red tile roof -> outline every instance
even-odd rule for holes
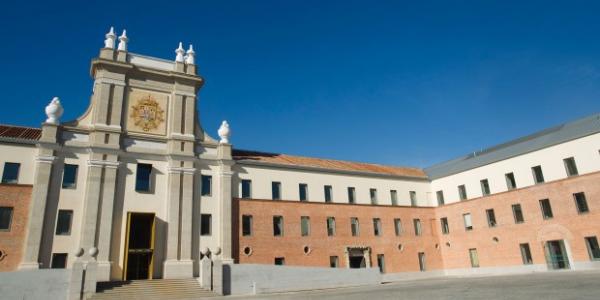
[[[41,129],[37,128],[24,127],[8,125],[0,125],[0,137],[7,138],[26,140],[38,140],[41,136]]]

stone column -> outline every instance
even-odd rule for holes
[[[102,195],[102,183],[104,175],[104,170],[102,162],[102,154],[96,153],[90,153],[90,158],[88,162],[87,174],[85,192],[83,202],[83,211],[80,235],[80,240],[79,247],[84,249],[85,253],[82,259],[87,261],[92,259],[88,252],[92,248],[96,246],[96,234],[99,206]]]
[[[220,239],[219,243],[221,250],[221,261],[225,264],[233,264],[232,247],[232,176],[233,174],[231,170],[233,163],[231,156],[231,144],[220,143],[217,150],[219,162],[218,173],[219,190],[220,212],[219,224],[220,232]]]
[[[100,217],[97,229],[98,233],[98,238],[96,247],[98,248],[98,254],[97,259],[98,263],[97,270],[97,277],[98,281],[109,281],[111,272],[112,264],[110,260],[111,239],[113,220],[113,214],[115,195],[115,191],[119,162],[115,161],[104,161],[104,178],[102,188],[102,198],[100,208]]]

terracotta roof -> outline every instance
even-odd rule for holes
[[[247,161],[254,161],[266,163],[291,166],[310,167],[335,170],[340,171],[363,172],[396,176],[422,178],[428,178],[423,170],[418,168],[390,166],[375,164],[327,159],[305,157],[282,154],[259,152],[255,151],[239,150],[234,149],[232,153],[234,160]]]
[[[39,139],[41,136],[41,129],[38,128],[24,127],[8,125],[0,125],[0,137],[5,138],[25,140],[30,140],[34,141]]]

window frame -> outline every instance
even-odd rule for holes
[[[242,236],[252,236],[253,232],[253,216],[251,215],[242,215]],[[246,230],[245,225],[243,225],[247,223],[248,225],[248,230]],[[248,222],[245,222],[245,220],[248,220]]]
[[[144,163],[137,163],[136,166],[136,172],[135,191],[139,193],[152,193],[153,187],[154,186],[153,181],[153,173],[154,169],[152,164]],[[142,186],[144,178],[141,178],[142,175],[141,171],[146,168],[148,169],[147,178],[147,186]]]
[[[590,212],[589,206],[587,202],[587,199],[584,192],[579,192],[577,193],[573,193],[573,197],[575,202],[576,209],[579,215],[580,214],[586,214]],[[579,199],[578,200],[578,195],[581,195],[583,199],[583,205],[585,206],[585,210],[582,210]]]
[[[333,189],[331,185],[324,185],[324,197],[325,203],[332,203],[333,201]]]
[[[529,265],[533,264],[533,260],[529,243],[520,243],[519,245],[523,263],[525,265]]]
[[[301,236],[304,237],[310,236],[311,233],[310,218],[309,216],[301,216],[301,220],[300,225]]]
[[[545,183],[545,179],[543,173],[543,171],[541,165],[537,165],[532,167],[531,168],[534,181],[535,184],[540,184]]]
[[[212,236],[212,232],[213,226],[212,221],[213,223],[212,214],[201,214],[200,217],[200,236]],[[205,220],[208,220],[208,229],[206,229],[204,225]]]
[[[497,227],[498,224],[497,221],[495,214],[495,212],[493,208],[489,208],[491,209],[486,209],[486,216],[488,224],[488,227],[492,228]]]
[[[401,218],[394,218],[394,231],[396,236],[402,236],[403,232],[403,228]]]
[[[360,236],[360,222],[358,217],[352,217],[350,218],[351,232],[351,236],[356,237]],[[353,229],[355,228],[356,230]]]
[[[445,201],[444,197],[443,190],[438,190],[440,191],[436,191],[436,195],[438,206],[440,206],[445,205]]]
[[[59,209],[56,218],[55,228],[54,232],[56,236],[69,236],[71,235],[73,219],[73,215],[74,213],[72,209]],[[59,221],[61,218],[61,212],[64,213],[68,213],[69,215],[68,230],[65,232],[58,232],[59,228]]]
[[[283,237],[284,235],[284,220],[283,216],[279,215],[274,215],[273,218],[273,236],[276,237]],[[279,234],[276,233],[276,224],[276,220],[280,221],[277,224],[281,224],[279,229]]]
[[[591,261],[599,261],[600,259],[600,245],[598,241],[597,236],[586,236],[584,238],[587,250]],[[597,250],[598,257],[596,257],[590,244],[590,240],[591,240],[595,241],[596,247],[597,247],[596,252]]]
[[[415,236],[422,236],[423,232],[422,231],[422,227],[421,220],[418,218],[414,218],[413,220],[413,224]]]
[[[505,178],[507,189],[508,190],[510,191],[511,190],[517,189],[517,185],[516,178],[513,171],[505,174]]]
[[[355,187],[349,187],[347,188],[348,196],[348,203],[351,204],[356,204],[356,191]]]
[[[382,237],[382,223],[380,218],[373,218],[373,230],[374,236],[380,237],[381,235]]]
[[[398,206],[398,195],[397,190],[390,190],[390,194],[391,204],[393,206]]]
[[[472,217],[471,213],[464,213],[463,215],[463,219],[465,231],[471,231],[473,230],[473,226]],[[468,223],[467,221],[468,219]]]
[[[462,185],[457,186],[458,190],[459,198],[460,201],[463,201],[468,199],[468,195],[467,192],[466,187],[463,183]]]
[[[62,178],[61,187],[63,189],[75,189],[77,188],[78,176],[79,166],[75,164],[64,164],[63,169],[63,174]],[[67,169],[74,167],[73,183],[68,184],[65,183],[65,179],[67,174]]]
[[[208,196],[208,197],[212,196],[212,176],[210,175],[205,175],[201,174],[201,196]],[[206,189],[206,184],[205,180],[208,180],[208,191],[204,190]]]
[[[9,211],[7,226],[6,228],[0,228],[0,232],[10,232],[12,227],[12,222],[14,214],[14,207],[8,206],[0,206],[0,210],[4,210]]]
[[[1,183],[6,184],[18,184],[21,171],[21,163],[15,162],[5,162],[4,164],[2,177],[1,182]],[[7,174],[7,170],[13,170],[6,167],[8,167],[9,166],[16,166],[16,173],[14,177],[15,178],[6,178],[11,174]]]
[[[449,234],[449,227],[448,218],[446,217],[442,217],[441,219],[440,217],[440,221],[441,231],[444,236],[445,235]]]
[[[272,195],[271,199],[274,200],[281,200],[281,182],[277,181],[272,181],[271,184],[271,189]]]
[[[369,191],[370,201],[371,205],[376,205],[378,204],[377,193],[377,189],[375,188],[370,188]]]
[[[245,199],[251,199],[252,197],[252,180],[250,179],[241,179],[240,184],[240,198]],[[247,193],[245,193],[245,187],[247,187]]]
[[[550,201],[547,197],[546,199],[540,199],[539,201],[543,219],[546,220],[553,219],[554,216],[553,213]],[[546,210],[547,208],[547,212]]]
[[[567,177],[578,176],[579,174],[576,162],[574,157],[572,155],[571,157],[565,158],[563,160],[563,164],[564,164]]]
[[[331,237],[336,235],[336,228],[335,217],[333,217],[329,216],[328,218],[327,216],[326,223],[327,234],[330,238]]]
[[[308,188],[308,184],[304,183],[299,183],[298,187],[299,189],[299,201],[303,202],[307,202],[309,201]],[[304,194],[304,198],[303,196]]]
[[[525,222],[524,215],[521,204],[519,203],[515,203],[517,204],[512,204],[511,207],[513,214],[513,219],[514,217],[515,224],[521,224]],[[518,208],[518,215],[516,208]],[[518,216],[520,216],[520,221],[518,217]]]
[[[416,191],[409,191],[409,195],[411,203],[411,206],[415,207],[418,206],[417,200],[417,196]]]
[[[482,192],[482,196],[487,196],[491,194],[491,192],[489,184],[489,180],[486,178],[481,180],[480,181],[480,185]]]

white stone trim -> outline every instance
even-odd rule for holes
[[[195,168],[177,167],[169,167],[168,169],[168,173],[173,174],[180,173],[189,174],[194,175],[197,169]]]
[[[120,86],[126,86],[126,84],[124,81],[110,78],[104,77],[96,79],[96,83],[111,84],[117,85]]]
[[[117,161],[117,162],[101,160],[88,160],[87,163],[89,167],[100,167],[113,168],[115,169],[119,167],[120,163],[120,162]]]
[[[46,163],[50,164],[54,163],[57,159],[57,157],[55,156],[37,156],[35,160],[37,164],[38,163]]]

